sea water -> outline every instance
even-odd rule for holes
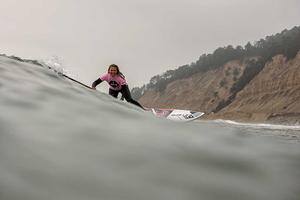
[[[195,121],[191,123],[180,123],[158,118],[130,104],[115,99],[104,93],[87,89],[68,80],[48,68],[11,59],[0,55],[0,199],[7,200],[153,200],[236,200],[300,200],[300,156],[299,129],[295,127],[280,127],[230,123],[222,121]]]

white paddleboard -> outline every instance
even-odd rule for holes
[[[205,114],[203,112],[199,112],[187,110],[171,109],[162,109],[153,108],[149,109],[155,116],[164,118],[176,121],[191,121],[196,119],[200,117]]]

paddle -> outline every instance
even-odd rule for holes
[[[71,80],[87,88],[92,89],[93,89],[93,88],[89,86],[74,79],[64,74],[62,74],[62,75],[70,80]]]

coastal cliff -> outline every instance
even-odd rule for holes
[[[300,123],[300,53],[299,51],[293,59],[288,59],[282,55],[277,55],[264,65],[258,73],[239,91],[235,93],[232,89],[236,83],[240,80],[247,66],[247,62],[238,60],[229,61],[221,67],[202,73],[197,73],[187,78],[174,81],[168,84],[163,92],[159,92],[154,90],[146,90],[139,100],[145,107],[153,107],[187,109],[202,111],[206,113],[205,119],[227,119],[240,121],[261,122],[269,121],[277,123]],[[249,59],[255,60],[256,58]]]
[[[168,108],[168,107],[181,109],[185,109],[198,110],[208,113],[212,112],[219,104],[222,100],[228,99],[231,94],[230,89],[234,83],[241,75],[245,69],[245,65],[239,61],[230,61],[221,68],[216,69],[208,71],[204,73],[199,73],[195,74],[188,78],[174,81],[167,85],[166,89],[162,92],[158,92],[154,90],[149,90],[145,92],[143,96],[138,100],[147,107],[155,107]]]
[[[219,118],[239,120],[264,121],[268,121],[288,123],[300,122],[300,51],[295,58],[291,60],[287,60],[287,58],[281,55],[273,57],[272,61],[267,63],[263,69],[244,89],[239,92],[233,102],[216,114],[209,116],[211,118]]]
[[[201,119],[220,119],[253,122],[269,122],[291,124],[300,124],[300,26],[296,26],[290,30],[284,30],[281,32],[264,38],[253,43],[249,42],[244,46],[238,46],[234,47],[231,45],[217,48],[213,53],[201,55],[198,60],[189,64],[167,71],[160,75],[156,75],[150,79],[149,83],[132,89],[133,98],[138,99],[145,107],[186,109],[205,112],[207,114]]]

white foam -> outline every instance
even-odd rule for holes
[[[299,130],[300,132],[300,126],[294,125],[285,125],[271,124],[257,123],[259,124],[253,123],[242,123],[230,120],[226,120],[218,119],[213,121],[220,123],[230,124],[238,126],[245,126],[253,128],[263,128],[268,129],[285,130]]]
[[[67,70],[63,67],[62,60],[57,56],[51,56],[50,58],[46,58],[46,59],[39,60],[40,63],[47,66],[48,67],[49,67],[53,70],[58,73],[61,73],[66,74]]]

